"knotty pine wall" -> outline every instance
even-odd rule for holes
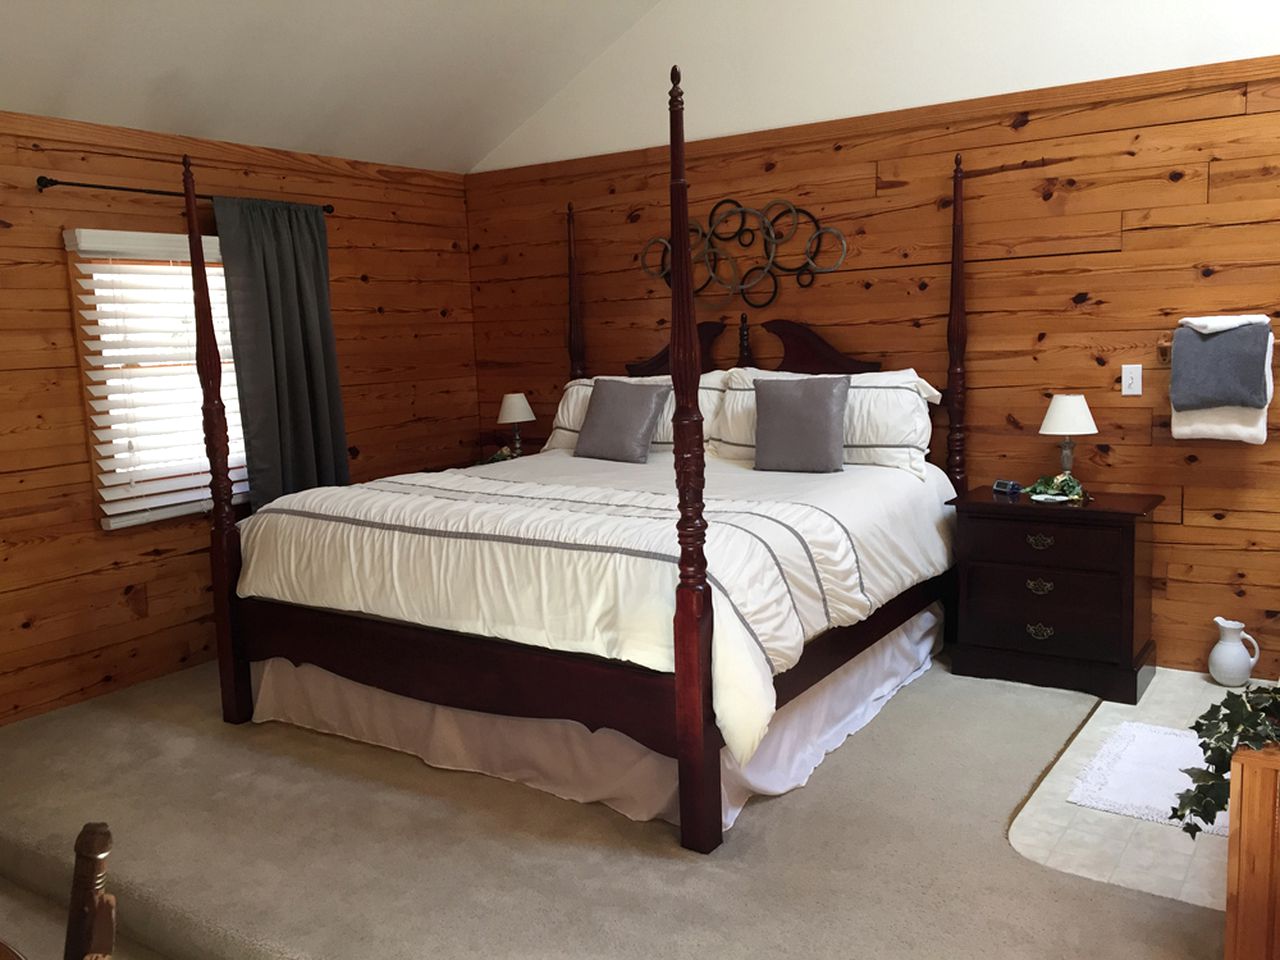
[[[1083,390],[1101,430],[1077,446],[1077,473],[1092,489],[1153,490],[1166,496],[1155,523],[1155,626],[1161,664],[1204,669],[1216,613],[1243,619],[1266,650],[1258,674],[1275,678],[1280,668],[1280,488],[1274,407],[1271,442],[1261,449],[1219,442],[1173,442],[1169,430],[1168,369],[1157,362],[1156,340],[1186,314],[1257,311],[1280,316],[1280,58],[1274,57],[692,143],[688,154],[692,213],[702,219],[722,196],[760,205],[775,197],[791,198],[846,234],[852,251],[844,268],[804,291],[787,282],[772,308],[751,312],[754,325],[781,316],[818,324],[838,346],[944,381],[949,245],[949,178],[954,152],[963,151],[967,171],[968,420],[970,482],[1009,477],[1027,482],[1056,468],[1056,447],[1036,432],[1050,392]],[[481,422],[491,426],[502,392],[527,390],[546,434],[566,374],[564,206],[576,206],[590,370],[619,374],[625,361],[648,356],[666,341],[668,290],[639,271],[636,256],[647,238],[668,231],[666,149],[651,149],[472,175],[466,181]],[[686,72],[686,123],[692,137],[716,105],[699,99],[696,69]],[[665,82],[659,70],[625,109],[665,110]],[[1145,365],[1145,395],[1121,397],[1118,376],[1124,361]],[[735,321],[741,306],[702,300],[699,318]],[[757,329],[752,346],[763,361],[777,357],[767,334]],[[732,359],[735,337],[720,338],[722,366]]]
[[[38,194],[35,176],[180,190],[179,155],[192,154],[199,190],[336,206],[328,224],[333,310],[354,480],[468,461],[477,441],[476,390],[462,177],[15,114],[0,114],[0,489],[0,722],[17,719],[212,656],[206,519],[184,518],[106,534],[97,524],[62,230],[69,227],[186,232],[180,200],[61,188]]]

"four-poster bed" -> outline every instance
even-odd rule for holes
[[[674,67],[669,102],[671,137],[671,336],[669,348],[630,369],[633,375],[670,372],[675,398],[673,437],[679,550],[674,610],[674,669],[666,672],[607,657],[544,648],[508,640],[234,593],[241,574],[241,540],[232,515],[225,416],[219,396],[219,373],[189,161],[184,167],[197,321],[197,358],[204,398],[204,426],[212,476],[211,557],[223,716],[228,723],[244,723],[254,715],[250,663],[277,658],[317,666],[340,677],[427,703],[502,716],[573,720],[591,730],[610,728],[677,762],[681,843],[689,849],[708,853],[721,843],[721,729],[717,727],[712,680],[713,602],[705,548],[708,526],[703,495],[706,473],[703,427],[697,396],[708,345],[721,325],[695,325],[689,247],[682,94]],[[878,604],[861,622],[829,629],[809,641],[796,665],[771,678],[778,707],[796,698],[920,612],[952,594],[950,573],[939,573]],[[964,479],[963,399],[965,324],[963,293],[962,175],[958,156],[954,178],[952,296],[947,338],[949,358],[945,403],[949,414],[947,476],[960,488]],[[866,372],[879,364],[848,358],[803,324],[774,319],[764,326],[783,343],[782,370],[809,374]],[[575,377],[587,374],[578,276],[570,243],[570,371]],[[740,354],[749,361],[749,347],[743,335]]]

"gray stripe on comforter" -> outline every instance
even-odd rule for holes
[[[385,490],[385,484],[393,484],[417,490],[425,489],[462,496],[504,497],[541,503],[555,502],[583,506],[612,507],[616,505],[601,501],[500,492],[461,490],[433,484],[424,484],[394,479],[370,481],[367,485]],[[704,507],[704,515],[752,516],[778,525],[795,537],[806,555],[822,603],[824,620],[828,628],[832,626],[828,597],[816,560],[807,541],[799,531],[781,519],[762,513],[748,510],[714,509]],[[803,633],[803,621],[784,568],[773,550],[761,536],[741,526],[721,521],[751,535],[760,542],[771,555],[786,586]],[[852,536],[847,528],[826,511],[808,504],[787,502],[793,506],[804,507],[827,516],[837,523],[850,542],[859,573],[860,585],[862,576],[861,564]],[[631,509],[648,510],[673,518],[678,517],[678,509],[666,507],[631,505]],[[607,516],[644,519],[635,515],[606,512]],[[490,478],[491,482],[502,483],[509,482]],[[537,485],[539,481],[520,481]],[[863,588],[863,597],[870,602]]]

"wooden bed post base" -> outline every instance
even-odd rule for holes
[[[706,587],[699,591],[682,587],[677,589],[676,637],[696,636],[699,642],[676,644],[676,717],[681,835],[681,846],[699,853],[709,853],[722,843],[722,806],[720,768],[720,735],[715,723],[710,683],[711,669],[711,615],[703,606],[711,601]]]
[[[254,708],[253,703],[250,661],[240,652],[238,639],[242,631],[238,607],[238,600],[228,593],[228,600],[230,628],[223,637],[220,632],[218,640],[218,654],[223,722],[238,724],[249,722],[252,718]]]

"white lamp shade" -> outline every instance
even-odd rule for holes
[[[508,393],[503,396],[497,421],[498,424],[507,424],[528,422],[534,420],[535,416],[524,393]]]
[[[1096,434],[1098,431],[1084,396],[1080,394],[1062,394],[1053,396],[1039,431],[1041,435],[1072,436]]]

